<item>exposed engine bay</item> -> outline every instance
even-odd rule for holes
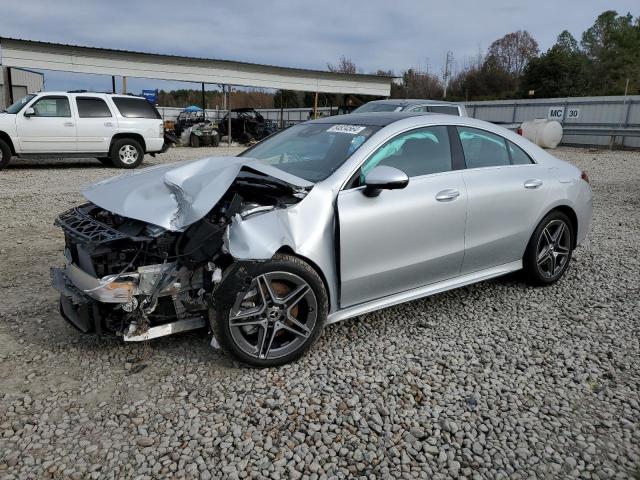
[[[254,216],[295,205],[305,196],[309,188],[292,185],[282,180],[249,168],[242,168],[226,191],[204,217],[186,226],[173,230],[141,220],[120,215],[91,203],[72,208],[59,216],[55,223],[64,230],[66,267],[52,269],[53,286],[61,292],[61,313],[69,322],[85,333],[112,332],[129,341],[138,341],[207,326],[210,309],[218,287],[235,261],[225,243],[229,225]]]

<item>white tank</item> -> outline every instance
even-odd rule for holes
[[[561,125],[558,121],[542,119],[537,119],[523,122],[521,126],[523,136],[537,145],[543,148],[553,148],[557,147],[561,140],[563,135],[563,129]]]

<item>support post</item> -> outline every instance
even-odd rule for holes
[[[227,108],[228,116],[227,114],[228,122],[228,147],[230,148],[232,144],[231,120],[231,85],[227,85],[228,95],[227,104],[228,110]]]
[[[4,108],[7,108],[14,103],[12,88],[11,69],[10,67],[6,67],[2,66],[2,75],[4,80],[3,97]]]
[[[125,76],[123,76],[123,83],[122,92],[123,94],[127,94],[127,77]]]
[[[204,81],[201,85],[202,91],[202,103],[203,115],[203,119],[206,120],[206,109],[205,90],[205,86]]]
[[[314,101],[313,114],[313,118],[316,119],[318,118],[318,114],[317,110],[318,106],[318,92],[315,92]]]
[[[116,82],[115,77],[116,76],[112,75],[112,93],[115,94],[116,94]]]

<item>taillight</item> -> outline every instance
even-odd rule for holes
[[[522,136],[523,132],[521,127],[519,127],[516,129],[516,133],[521,136]]]
[[[583,170],[582,172],[581,170],[581,179],[588,183],[590,183],[590,181],[587,172]]]

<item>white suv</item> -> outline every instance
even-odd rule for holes
[[[105,164],[123,168],[136,168],[142,161],[145,153],[155,154],[165,151],[163,120],[156,109],[145,98],[122,95],[76,91],[72,92],[44,92],[25,96],[0,114],[0,169],[4,168],[14,155],[22,158],[51,156],[64,157],[95,157]]]

